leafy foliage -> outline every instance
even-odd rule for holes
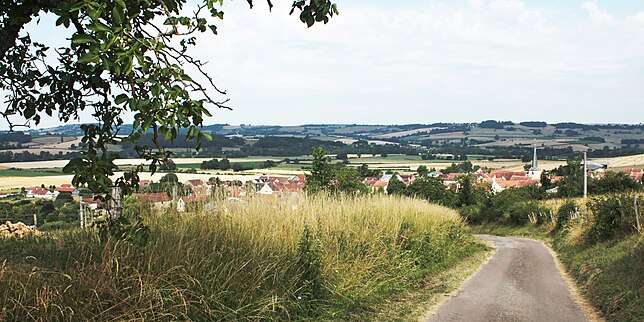
[[[405,195],[407,186],[401,181],[399,180],[397,175],[395,174],[394,174],[388,183],[387,189],[387,193],[393,195]]]
[[[589,201],[588,205],[594,216],[593,224],[587,233],[587,238],[593,243],[612,239],[626,235],[635,231],[635,212],[632,195],[623,194],[623,195],[608,196],[596,197]],[[639,214],[644,213],[644,208],[641,203],[638,206]]]
[[[315,193],[324,191],[331,193],[342,193],[353,194],[366,193],[368,189],[361,179],[361,172],[356,169],[347,167],[342,164],[334,165],[330,164],[330,159],[326,155],[324,148],[318,147],[312,153],[313,159],[310,174],[306,174],[306,184],[304,190],[308,193]]]
[[[406,195],[413,196],[431,201],[449,207],[455,207],[458,201],[456,194],[445,186],[441,180],[431,177],[421,177],[409,185],[405,191]]]
[[[207,32],[217,33],[216,21],[223,19],[222,0],[201,0],[192,15],[184,15],[187,0],[22,0],[0,0],[0,89],[8,92],[6,108],[0,112],[12,128],[39,123],[43,115],[58,115],[59,120],[65,123],[79,118],[80,111],[90,110],[98,123],[81,125],[84,154],[71,160],[63,171],[75,174],[73,182],[76,186],[87,185],[93,192],[108,194],[110,186],[117,185],[126,193],[137,188],[139,167],[113,182],[110,178],[117,169],[114,160],[118,155],[109,149],[110,144],[117,144],[120,127],[124,125],[123,115],[129,112],[133,113],[134,120],[131,131],[121,140],[132,143],[140,157],[152,160],[149,170],[154,171],[171,154],[159,144],[159,139],[175,140],[182,129],[186,129],[185,139],[196,139],[196,149],[200,147],[202,140],[211,138],[209,134],[201,131],[204,118],[212,115],[210,108],[228,108],[224,90],[219,89],[204,69],[205,64],[189,55],[188,50],[197,44],[195,34]],[[30,22],[47,12],[57,16],[56,27],[73,29],[69,45],[55,50],[55,61],[49,58],[50,51],[48,45],[35,42],[21,29]],[[328,0],[298,0],[293,3],[291,11],[300,10],[300,20],[310,27],[317,22],[327,23],[330,17],[338,13],[336,6]],[[153,137],[151,145],[138,145],[137,140],[150,131]],[[203,81],[199,81],[183,68],[188,64]],[[274,5],[268,0],[269,9]]]

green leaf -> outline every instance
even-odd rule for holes
[[[81,55],[78,60],[78,63],[85,63],[92,62],[96,62],[99,56],[97,54],[91,53],[86,53],[82,55]]]
[[[204,138],[208,141],[212,141],[212,137],[209,133],[203,132],[202,133]]]
[[[111,32],[112,30],[110,27],[100,22],[96,22],[91,24],[86,27],[90,30],[98,32]]]
[[[120,94],[115,98],[115,102],[118,106],[119,105],[127,101],[130,98],[125,94]]]
[[[78,11],[84,7],[85,6],[85,2],[81,1],[77,2],[77,3],[70,7],[69,12],[71,13],[77,11]]]
[[[72,37],[72,44],[81,44],[93,42],[94,40],[92,36],[85,34],[77,34]]]
[[[115,6],[112,11],[113,17],[115,22],[120,25],[125,21],[125,15],[121,7]]]

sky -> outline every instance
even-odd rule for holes
[[[206,69],[220,89],[225,89],[233,111],[212,109],[213,115],[205,123],[292,125],[296,124],[329,123],[395,124],[447,122],[477,122],[489,119],[521,121],[542,120],[550,122],[613,123],[644,123],[644,1],[636,0],[555,1],[535,0],[406,1],[360,0],[336,0],[340,13],[327,24],[305,28],[296,15],[288,16],[290,1],[273,1],[275,6],[270,13],[264,1],[256,0],[254,9],[250,10],[245,0],[224,1],[225,19],[218,23],[218,36],[209,34],[198,37],[198,46],[193,48],[192,55],[209,62]],[[33,38],[65,43],[64,37],[42,20],[40,24],[29,28]],[[58,121],[49,119],[43,122],[43,127],[59,125]]]

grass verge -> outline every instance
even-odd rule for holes
[[[481,240],[487,246],[486,250],[472,254],[471,256],[448,269],[435,275],[427,276],[418,287],[394,296],[380,304],[379,309],[374,312],[361,316],[358,320],[371,321],[423,321],[437,311],[443,303],[449,299],[462,285],[480,269],[484,266],[494,253],[494,247],[493,243]]]
[[[187,214],[154,213],[146,217],[152,232],[152,239],[146,246],[136,247],[120,241],[99,239],[94,232],[72,231],[47,234],[41,238],[0,240],[0,299],[3,309],[0,313],[0,320],[358,320],[377,311],[383,302],[411,291],[431,289],[433,285],[426,283],[449,269],[485,251],[486,247],[466,232],[456,211],[422,201],[396,197],[370,196],[356,198],[319,196],[308,198],[259,198],[241,203],[216,202],[215,211],[195,211]]]

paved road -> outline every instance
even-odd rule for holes
[[[488,263],[475,275],[466,282],[455,296],[450,299],[431,317],[426,321],[584,321],[588,321],[578,304],[573,299],[566,284],[557,268],[548,249],[544,244],[526,239],[481,235],[479,237],[492,241],[497,246],[497,250]]]

